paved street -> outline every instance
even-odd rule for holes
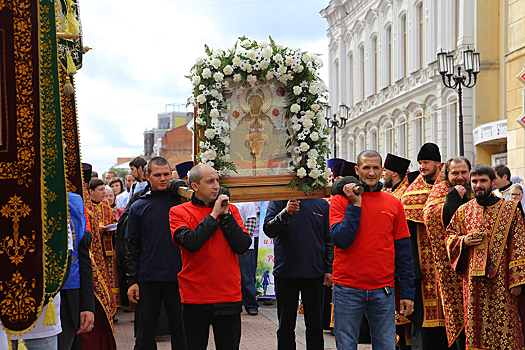
[[[240,349],[245,350],[257,350],[276,349],[276,342],[277,320],[276,306],[274,301],[273,305],[266,306],[261,303],[258,316],[250,316],[243,312],[241,316],[242,326],[242,332]],[[118,350],[132,350],[134,345],[133,326],[133,313],[123,313],[121,308],[116,314],[119,321],[115,325]],[[297,344],[297,349],[301,350],[305,349],[305,329],[303,315],[298,315],[296,330]],[[169,336],[157,337],[157,345],[159,350],[167,350],[171,349]],[[325,349],[336,349],[334,337],[325,330]],[[213,343],[213,334],[210,330],[210,339],[208,349],[212,350],[216,349]],[[359,345],[359,349],[371,349],[371,345]]]

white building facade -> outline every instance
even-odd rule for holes
[[[462,51],[475,44],[475,19],[474,0],[333,0],[320,14],[328,21],[329,55],[328,59],[329,79],[329,103],[332,111],[337,111],[342,104],[349,106],[349,117],[345,127],[337,132],[337,156],[354,162],[358,153],[366,149],[376,150],[384,157],[389,152],[411,160],[411,170],[417,169],[417,153],[424,142],[435,142],[440,148],[443,161],[459,154],[457,130],[457,92],[444,86],[437,68],[437,52],[441,50],[454,52],[456,64],[463,64]],[[464,138],[465,156],[475,162],[473,140],[473,115],[475,115],[472,89],[463,89]]]

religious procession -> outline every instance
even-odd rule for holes
[[[76,0],[0,0],[0,249],[0,350],[100,350],[127,349],[234,350],[238,349],[525,350],[525,151],[525,40],[521,29],[525,19],[525,1],[331,0],[323,10],[315,0],[279,4],[291,11],[278,10],[273,0],[226,2],[165,3],[155,0],[147,7],[125,9],[97,0],[82,5]],[[175,98],[183,103],[166,104],[155,120],[157,102]],[[240,19],[226,26],[216,24],[233,17]],[[283,25],[270,27],[262,16]],[[186,49],[172,45],[175,36]],[[244,15],[255,10],[262,18]]]

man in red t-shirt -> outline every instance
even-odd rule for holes
[[[397,198],[381,190],[382,185],[379,181],[382,171],[382,162],[380,154],[375,151],[363,151],[358,155],[356,170],[365,192],[358,196],[354,191],[355,183],[346,184],[343,189],[345,196],[339,194],[333,197],[330,207],[330,217],[331,235],[335,244],[335,257],[333,265],[333,292],[336,347],[344,349],[355,349],[357,345],[361,320],[365,311],[369,322],[372,341],[374,349],[395,349],[395,316],[394,271],[398,272],[400,289],[400,313],[405,316],[411,315],[415,291],[414,284],[414,272],[409,232],[402,204]]]
[[[241,278],[237,254],[244,254],[251,246],[251,239],[243,224],[237,208],[230,204],[228,195],[220,193],[218,173],[209,165],[199,164],[192,168],[188,175],[188,181],[194,192],[191,201],[171,208],[169,216],[173,241],[180,246],[183,266],[178,278],[182,305],[182,315],[188,350],[203,350],[207,348],[210,323],[213,327],[216,350],[230,350],[239,349],[241,333],[241,323],[240,314],[242,310]]]

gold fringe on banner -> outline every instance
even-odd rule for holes
[[[56,311],[53,302],[53,298],[50,298],[47,307],[42,324],[45,326],[55,325],[57,324]]]

